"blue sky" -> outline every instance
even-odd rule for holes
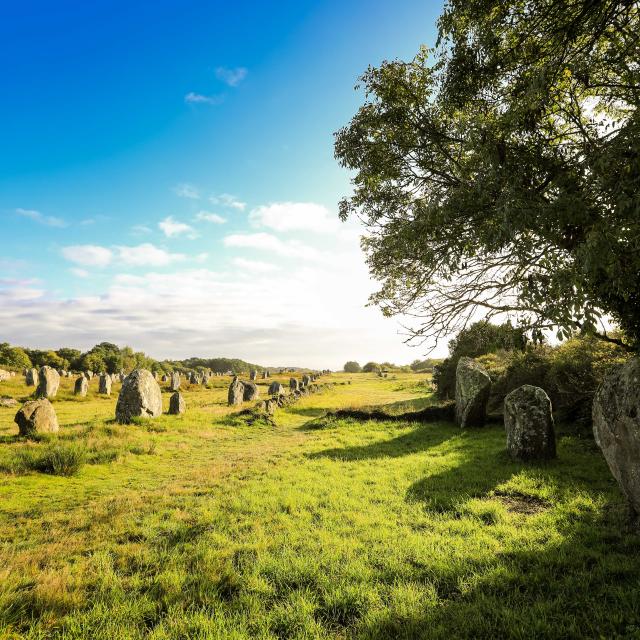
[[[231,355],[262,363],[339,367],[346,359],[411,361],[423,352],[403,346],[398,322],[382,319],[378,310],[363,307],[375,284],[369,281],[358,246],[358,226],[336,222],[337,201],[349,191],[349,177],[333,160],[333,132],[348,122],[364,98],[353,89],[359,74],[386,58],[411,58],[422,43],[433,45],[440,2],[334,2],[224,3],[180,0],[175,2],[5,2],[0,12],[0,78],[3,98],[0,102],[0,314],[5,341],[39,347],[76,346],[83,349],[103,339],[131,345],[158,357]]]

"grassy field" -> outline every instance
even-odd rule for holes
[[[337,386],[276,413],[276,425],[242,423],[225,404],[228,378],[214,379],[212,388],[186,387],[187,413],[123,427],[112,422],[119,384],[111,398],[98,397],[95,379],[87,399],[74,399],[71,380],[66,379],[54,404],[62,427],[58,436],[29,443],[16,438],[15,409],[0,408],[0,638],[180,639],[185,638],[640,638],[640,539],[627,528],[623,499],[594,443],[559,434],[558,460],[543,464],[516,464],[506,458],[504,432],[498,425],[463,433],[453,425],[344,421],[324,416],[330,409],[382,405],[395,412],[421,408],[429,402],[429,386],[423,376],[405,374],[382,379],[369,374],[325,376]],[[41,472],[57,451],[84,465],[69,477]],[[25,399],[31,390],[18,379],[0,383],[0,394]]]

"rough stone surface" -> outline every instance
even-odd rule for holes
[[[106,395],[111,395],[112,384],[112,380],[110,375],[106,374],[102,374],[99,379],[99,393]]]
[[[11,373],[8,371],[1,369],[0,370],[0,381],[4,381],[10,379],[11,377]]]
[[[615,478],[628,501],[635,516],[640,518],[640,357],[635,357],[610,372],[605,378],[595,394],[592,413],[595,441],[602,451],[612,474]]]
[[[551,401],[545,391],[539,387],[524,384],[507,395],[504,400],[504,421],[507,440],[507,449],[511,457],[518,460],[550,459],[555,457],[556,453],[555,435]]]
[[[88,388],[88,379],[84,376],[79,376],[76,380],[74,387],[74,394],[83,397],[87,396]]]
[[[244,401],[248,401],[257,400],[259,397],[259,390],[257,385],[254,382],[250,381],[248,382],[243,382],[244,387],[243,398]]]
[[[169,409],[168,413],[171,415],[180,415],[185,413],[186,409],[186,405],[185,401],[183,397],[179,392],[175,392],[170,398]]]
[[[0,407],[5,407],[9,408],[17,406],[18,403],[16,399],[9,397],[0,397]]]
[[[39,398],[50,398],[55,397],[58,391],[60,382],[60,376],[58,372],[51,367],[44,365],[39,372],[39,380],[35,395]]]
[[[26,386],[38,386],[39,378],[37,369],[33,368],[32,369],[28,369],[25,376],[26,380]]]
[[[491,387],[491,380],[485,369],[471,358],[461,356],[456,369],[456,388],[455,392],[456,412],[456,423],[463,428],[484,426],[486,418],[486,409]]]
[[[311,377],[309,375],[305,374],[302,378],[302,384],[305,386],[309,385],[311,381]]]
[[[297,379],[295,378],[290,378],[289,385],[291,391],[297,391],[299,387],[299,383]]]
[[[170,390],[175,392],[179,390],[180,386],[180,377],[179,373],[175,372],[171,374],[170,385]]]
[[[284,388],[279,382],[275,381],[274,380],[269,387],[269,394],[273,396],[276,396],[281,395],[285,393],[285,389]]]
[[[83,374],[88,378],[86,379],[90,380],[94,377],[94,373],[90,370],[88,370]]]
[[[257,372],[256,370],[252,370],[250,373],[250,379],[251,381],[255,381],[257,378]]]
[[[242,404],[244,396],[244,383],[236,377],[234,377],[229,387],[228,394],[228,405],[238,405]]]
[[[133,417],[153,418],[162,415],[162,399],[160,387],[154,377],[147,369],[136,369],[127,376],[122,385],[116,407],[116,420],[122,424],[130,423]]]
[[[14,421],[18,424],[20,436],[32,436],[41,433],[48,433],[57,432],[59,428],[57,417],[52,404],[45,398],[27,402],[17,413]]]

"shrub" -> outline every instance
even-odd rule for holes
[[[353,361],[349,361],[345,363],[344,368],[344,372],[349,373],[357,373],[361,371],[362,369],[358,362]]]
[[[527,343],[525,335],[521,329],[514,327],[508,322],[501,325],[494,325],[486,321],[480,321],[463,330],[453,339],[449,343],[449,357],[434,367],[433,380],[439,399],[452,399],[455,394],[455,379],[456,369],[459,359],[464,356],[475,358],[488,354],[498,352],[523,350]]]
[[[56,443],[45,446],[42,451],[35,447],[23,448],[17,455],[11,470],[16,473],[23,473],[30,470],[54,475],[69,476],[75,475],[86,461],[86,451],[84,447],[76,444],[67,444]]]

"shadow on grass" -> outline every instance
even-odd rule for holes
[[[438,424],[421,425],[409,432],[388,440],[381,441],[366,445],[328,449],[310,454],[306,457],[313,459],[318,458],[328,458],[336,460],[349,461],[372,459],[388,457],[399,457],[422,451],[440,444],[459,434],[459,429],[453,425],[445,425]]]

